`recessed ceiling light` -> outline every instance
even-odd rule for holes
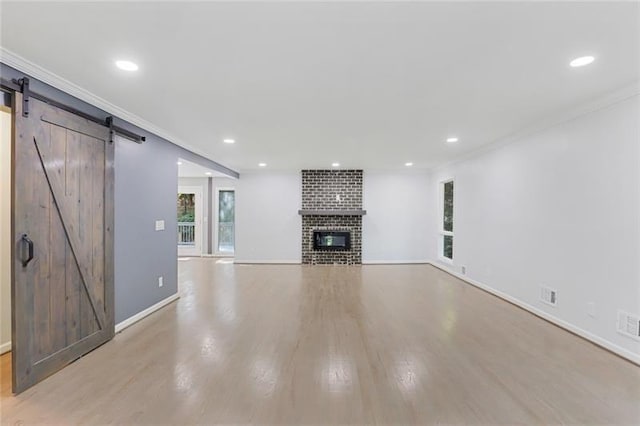
[[[266,167],[267,165],[266,163],[262,162],[257,164],[259,165],[257,166],[262,167]]]
[[[595,58],[592,56],[582,56],[584,57],[579,57],[574,59],[570,62],[570,66],[573,67],[580,67],[588,65],[594,62]]]
[[[227,144],[234,144],[235,142],[235,140],[233,139],[224,139],[223,142]]]
[[[332,163],[332,167],[339,167],[340,165],[341,164],[337,162],[333,162],[335,163]]]
[[[175,164],[180,165],[182,165],[182,163],[183,162],[179,161]]]
[[[209,176],[213,174],[210,172],[204,172],[206,173],[204,174]]]
[[[407,162],[406,161],[405,166],[409,167],[413,166],[413,163],[411,162]]]
[[[136,71],[139,69],[138,65],[133,62],[125,60],[117,60],[115,63],[117,67],[123,70],[128,71]]]
[[[446,142],[449,143],[453,143],[458,142],[458,138],[456,137],[450,137],[446,139]]]

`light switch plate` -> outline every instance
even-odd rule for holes
[[[160,231],[165,229],[165,221],[163,220],[156,220],[155,223],[155,229],[156,231]]]

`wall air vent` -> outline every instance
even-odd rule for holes
[[[618,311],[617,331],[622,334],[626,336],[640,341],[640,316],[635,315],[622,311]]]
[[[549,288],[550,287],[541,286],[541,290],[540,299],[542,302],[554,307],[557,306],[557,290]]]

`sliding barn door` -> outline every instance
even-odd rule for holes
[[[13,391],[18,393],[35,384],[113,337],[114,333],[113,239],[113,164],[114,146],[109,141],[109,129],[34,99],[29,100],[29,116],[23,117],[21,95],[16,92],[14,138],[13,219],[12,223],[13,249],[12,313]]]

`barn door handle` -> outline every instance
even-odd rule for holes
[[[21,262],[23,267],[26,267],[31,260],[33,259],[34,255],[34,245],[32,240],[28,238],[27,234],[23,234],[21,238],[21,240],[27,244],[28,248],[28,257],[26,260],[22,260]]]

